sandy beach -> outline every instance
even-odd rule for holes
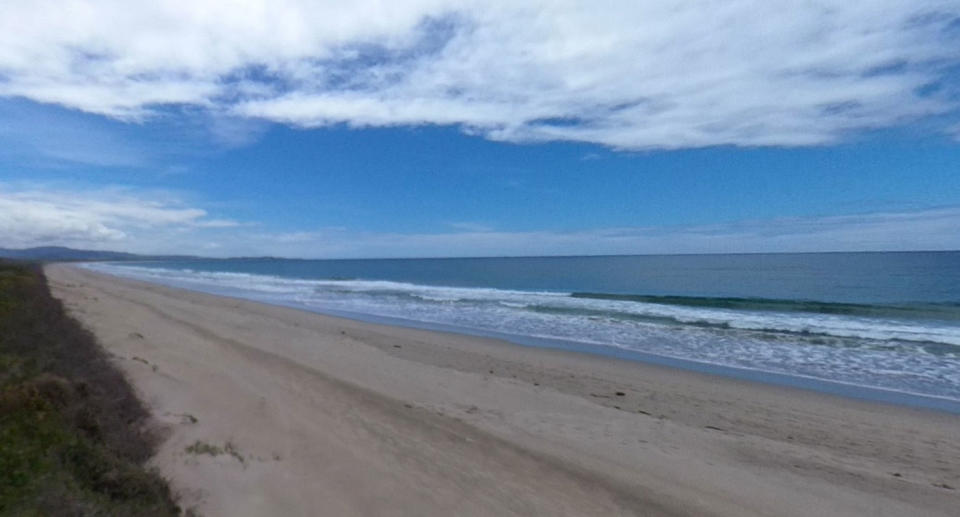
[[[164,440],[153,463],[180,494],[182,503],[207,516],[308,515],[438,515],[955,516],[960,505],[960,416],[850,399],[581,354],[523,347],[490,339],[372,324],[111,277],[64,264],[45,268],[52,290],[113,356],[151,410]]]

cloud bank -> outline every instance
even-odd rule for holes
[[[240,256],[263,255],[317,258],[493,256],[615,254],[778,252],[894,250],[960,250],[960,207],[953,206],[910,211],[892,211],[850,215],[754,220],[720,224],[664,227],[650,226],[580,230],[511,232],[469,223],[450,223],[451,231],[416,233],[372,232],[338,228],[322,228],[297,232],[272,231],[260,225],[215,218],[203,209],[166,194],[117,187],[97,190],[69,190],[46,188],[17,188],[0,184],[0,242],[5,247],[57,245],[147,253],[198,254],[213,256]]]
[[[624,149],[700,147],[716,145],[797,146],[832,143],[852,132],[894,126],[933,115],[953,117],[959,105],[950,70],[960,65],[960,5],[954,0],[825,0],[802,2],[781,0],[589,1],[430,0],[325,2],[290,0],[166,0],[151,2],[116,0],[14,0],[0,4],[0,96],[25,98],[125,120],[142,120],[173,106],[198,107],[220,116],[259,119],[305,127],[345,124],[358,127],[433,124],[455,125],[487,138],[510,141],[579,140]]]
[[[27,247],[47,245],[61,245],[107,249],[142,249],[165,244],[159,237],[166,234],[186,235],[195,248],[199,231],[208,228],[223,228],[237,226],[235,221],[208,218],[206,210],[188,206],[177,200],[155,192],[137,192],[122,188],[113,188],[85,191],[44,188],[17,189],[0,184],[0,241],[3,247]],[[173,253],[173,248],[165,250]]]
[[[960,207],[943,207],[917,211],[743,221],[723,224],[664,227],[649,226],[616,228],[601,228],[570,232],[558,231],[509,232],[492,230],[445,233],[390,233],[356,232],[338,228],[283,234],[254,234],[246,241],[279,256],[334,257],[444,257],[489,256],[608,255],[701,253],[952,250],[960,249]]]

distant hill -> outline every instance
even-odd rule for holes
[[[168,260],[195,259],[201,257],[170,255],[142,255],[122,252],[75,249],[66,247],[54,246],[14,249],[0,248],[0,258],[47,261],[122,261],[145,260]]]

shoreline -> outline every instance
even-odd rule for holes
[[[52,289],[115,357],[170,434],[155,463],[207,515],[254,515],[265,512],[309,515],[315,504],[332,504],[330,513],[363,515],[390,508],[393,513],[529,514],[806,515],[918,514],[949,515],[959,502],[960,474],[960,419],[956,415],[850,399],[814,392],[560,350],[536,349],[493,339],[374,324],[108,276],[65,265],[47,266]],[[208,458],[186,455],[184,449],[196,441],[235,444],[246,462],[219,455]],[[375,495],[343,494],[345,480]],[[184,422],[186,412],[198,422]]]
[[[119,275],[120,278],[234,299],[243,300],[361,322],[397,327],[492,339],[507,342],[514,345],[546,350],[558,350],[579,354],[609,358],[759,383],[810,391],[860,400],[960,414],[960,399],[949,397],[803,375],[709,362],[631,349],[608,344],[583,342],[567,339],[518,334],[442,323],[332,309],[324,309],[294,302],[262,300],[233,293],[229,290],[203,290],[181,285],[155,282]],[[90,269],[95,273],[115,276],[109,273]]]
[[[499,340],[512,345],[627,361],[665,368],[674,369],[761,384],[791,388],[864,401],[960,414],[960,401],[953,398],[825,379],[816,377],[784,373],[691,360],[682,358],[638,351],[597,343],[585,343],[569,340],[497,332],[438,323],[336,310],[320,310],[296,304],[271,303],[235,296],[197,291],[224,297],[289,308],[327,316],[374,324]],[[192,290],[187,288],[173,287],[179,289]]]

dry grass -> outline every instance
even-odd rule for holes
[[[185,452],[196,455],[208,455],[216,457],[223,454],[227,454],[238,460],[240,463],[245,465],[246,460],[240,453],[238,448],[231,441],[227,441],[223,446],[219,446],[203,441],[199,440],[185,448]]]

